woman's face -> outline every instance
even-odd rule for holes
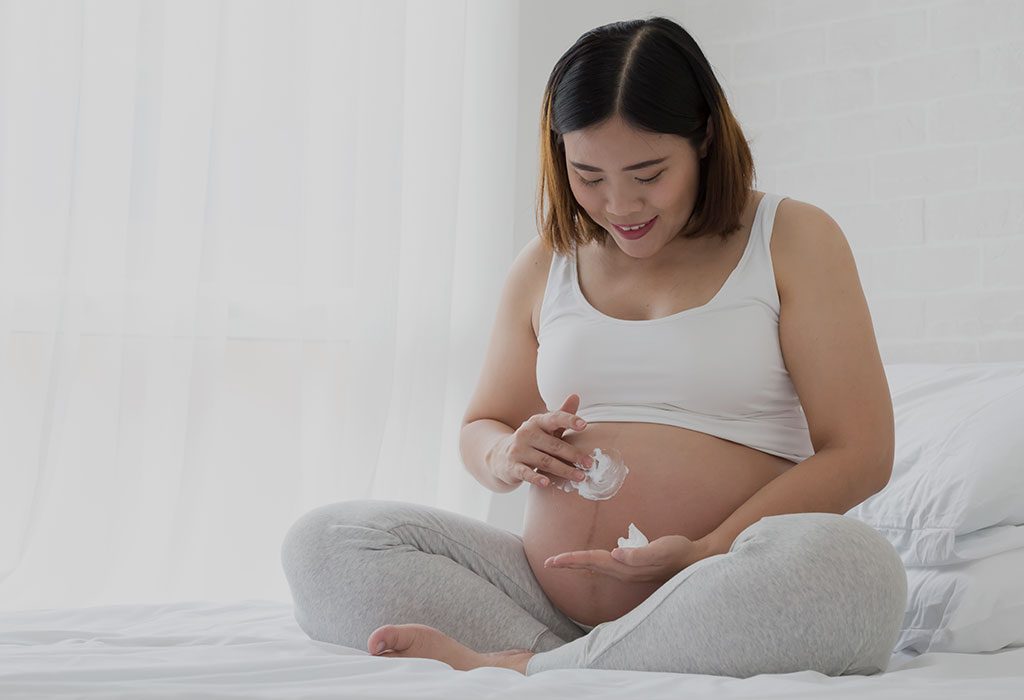
[[[653,134],[635,130],[617,117],[600,125],[564,134],[566,164],[572,191],[577,202],[589,216],[609,233],[623,253],[634,258],[650,258],[674,239],[692,215],[698,192],[701,155],[682,137],[672,134]],[[654,224],[646,234],[636,239],[627,238],[614,224],[633,225],[647,222],[655,218]],[[653,159],[662,161],[631,170],[623,168]],[[710,132],[701,149],[703,153],[712,136]]]

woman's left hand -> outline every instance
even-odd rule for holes
[[[632,548],[616,548],[611,551],[599,549],[562,553],[548,558],[544,564],[545,568],[559,568],[584,569],[594,573],[604,574],[625,582],[651,582],[664,583],[691,564],[711,555],[711,551],[703,540],[694,541],[680,535],[667,535],[650,541],[648,545]]]

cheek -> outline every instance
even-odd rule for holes
[[[677,190],[672,190],[667,188],[657,193],[650,198],[650,202],[654,208],[660,211],[672,211],[677,210],[680,206],[680,198]]]
[[[594,213],[599,207],[598,198],[595,193],[585,186],[573,184],[571,189],[578,204],[594,219]]]
[[[665,185],[650,195],[649,201],[653,208],[663,212],[677,211],[685,207],[686,203],[686,184],[678,182],[666,182]]]

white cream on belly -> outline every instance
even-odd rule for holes
[[[613,448],[606,451],[596,447],[591,454],[594,460],[594,466],[588,470],[583,470],[586,477],[583,481],[566,480],[561,489],[570,494],[573,489],[578,490],[579,495],[589,500],[607,500],[616,494],[624,481],[629,469],[624,463],[621,453]],[[575,464],[578,468],[582,468],[580,464]]]

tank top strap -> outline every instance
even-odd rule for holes
[[[771,192],[765,192],[763,206],[760,208],[758,229],[763,239],[765,248],[770,244],[774,228],[774,222],[778,207],[782,200],[788,198],[787,196]]]
[[[553,249],[539,315],[538,326],[539,335],[543,335],[545,325],[567,305],[572,303],[572,279],[574,259],[571,255],[564,255]]]
[[[770,257],[770,244],[774,216],[780,201],[786,197],[770,193],[765,193],[758,205],[745,248],[740,260],[714,299],[714,303],[709,303],[709,309],[719,309],[753,302],[764,306],[777,322],[781,310]]]

